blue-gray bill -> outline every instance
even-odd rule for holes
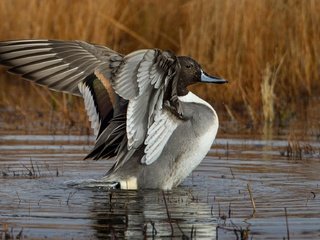
[[[203,71],[201,71],[201,82],[209,83],[213,83],[220,84],[228,83],[228,81],[222,78],[217,77],[208,75],[208,74]]]

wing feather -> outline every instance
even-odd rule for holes
[[[110,119],[112,118],[113,106],[107,89],[103,85],[101,81],[93,73],[83,81],[78,84],[78,87],[83,96],[86,110],[89,117],[90,123],[91,121],[91,126],[94,130],[94,134],[98,137],[99,135],[105,128],[109,123]]]
[[[161,110],[163,103],[164,93],[167,86],[167,77],[171,67],[175,60],[175,56],[167,52],[163,52],[156,49],[151,49],[147,50],[140,50],[132,53],[124,57],[123,61],[115,73],[112,75],[111,80],[115,92],[123,98],[129,100],[127,111],[127,122],[126,126],[127,138],[127,146],[128,150],[137,148],[146,143],[145,141],[147,136],[148,128],[154,124],[154,120],[155,114]],[[150,161],[149,158],[150,153],[147,153],[148,159],[145,163],[152,163],[159,154],[154,155]],[[163,134],[159,133],[159,136],[164,140]],[[161,151],[161,147],[156,149]]]
[[[86,84],[82,82],[80,82],[78,86],[81,93],[83,95],[85,107],[87,111],[88,116],[91,123],[91,127],[93,128],[94,132],[94,133],[97,137],[99,131],[101,122],[99,117],[99,113],[98,113],[94,103],[94,100],[91,92],[88,86],[84,85]]]
[[[141,161],[143,164],[149,165],[156,161],[161,154],[170,137],[181,121],[168,111],[164,109],[156,114],[154,122],[148,130],[148,133],[145,142],[146,146],[144,152],[145,154]]]
[[[24,55],[23,58],[19,58],[10,59],[10,61],[4,61],[0,63],[9,67],[12,67],[22,65],[33,62],[43,60],[49,59],[57,55],[55,54],[57,53],[45,53],[41,54],[36,54]],[[2,57],[1,55],[1,59],[3,59]]]
[[[76,95],[81,95],[78,87],[78,83],[83,80],[92,73],[99,66],[107,63],[108,68],[104,69],[104,73],[109,72],[109,77],[114,69],[108,65],[110,57],[116,55],[121,59],[121,55],[108,48],[79,41],[36,40],[19,40],[17,41],[10,41],[0,42],[0,63],[9,67],[9,71],[20,75],[41,85],[45,85],[54,90],[66,92]],[[64,84],[58,77],[51,77],[55,75],[61,74],[64,72],[70,73],[68,83]]]
[[[147,117],[148,106],[149,102],[148,101],[150,94],[150,92],[146,92],[140,97],[142,98],[137,98],[129,101],[127,112],[127,129],[128,147],[129,151],[132,148],[138,148],[142,143],[143,145],[144,140],[147,130],[147,120],[146,115]]]
[[[138,94],[137,73],[139,64],[143,58],[147,50],[139,50],[125,56],[115,75],[111,80],[112,80],[112,85],[116,93],[123,98],[128,100],[133,98],[137,96]]]

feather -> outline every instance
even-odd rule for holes
[[[108,48],[79,41],[67,41],[45,40],[20,40],[18,41],[12,41],[0,42],[0,63],[9,67],[9,71],[20,75],[41,85],[48,85],[54,90],[68,92],[75,95],[81,95],[78,88],[78,83],[83,80],[88,76],[93,73],[94,69],[102,64],[106,63],[111,56],[115,59],[120,59],[121,55]],[[63,72],[70,72],[68,83],[64,84],[59,78],[53,76],[65,73]],[[44,78],[50,78],[50,80],[44,80]],[[113,69],[109,69],[110,74]],[[102,73],[106,74],[107,70]],[[68,70],[74,70],[71,72]]]
[[[144,164],[149,165],[156,161],[161,154],[163,149],[165,146],[168,140],[181,121],[179,120],[168,111],[164,109],[157,113],[154,123],[151,126],[148,131],[147,137],[145,141],[146,146],[144,151],[145,155],[141,161]]]

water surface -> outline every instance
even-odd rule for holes
[[[124,238],[133,239],[173,237],[179,239],[276,239],[287,238],[289,233],[291,239],[320,239],[320,145],[319,141],[297,142],[288,144],[286,140],[266,140],[230,138],[216,140],[208,155],[197,169],[185,180],[181,186],[171,191],[129,191],[109,190],[101,188],[75,188],[65,184],[71,180],[80,180],[100,177],[113,165],[112,161],[82,161],[92,146],[94,139],[88,136],[44,135],[0,135],[0,232],[3,239],[15,238],[36,239],[89,239]]]

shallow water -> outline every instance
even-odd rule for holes
[[[208,155],[201,164],[183,183],[180,187],[169,192],[156,191],[129,191],[109,190],[101,188],[77,188],[68,186],[66,182],[101,177],[111,165],[113,161],[82,161],[92,145],[94,138],[85,136],[13,135],[0,135],[0,232],[2,239],[16,238],[35,239],[89,239],[124,238],[133,239],[173,237],[179,239],[183,237],[191,239],[282,239],[290,235],[290,239],[320,239],[320,141],[293,142],[290,149],[286,140],[226,139],[217,139]]]

